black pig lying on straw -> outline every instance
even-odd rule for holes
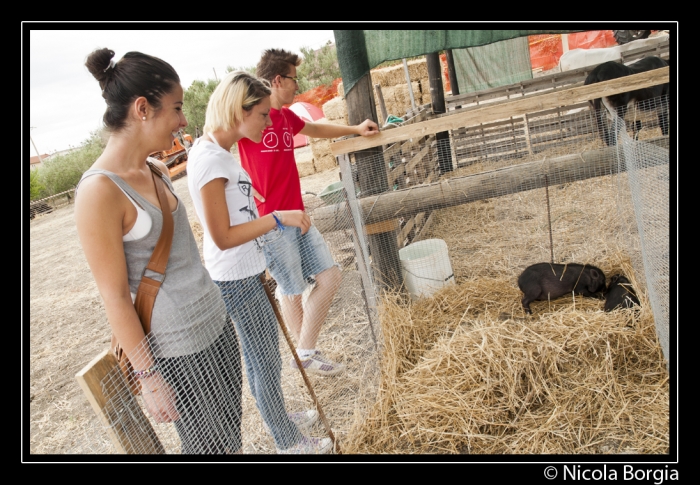
[[[625,308],[629,308],[640,304],[638,299],[633,289],[629,280],[623,275],[615,275],[611,277],[610,284],[605,294],[606,298],[604,309],[607,312],[611,311],[618,307]]]
[[[545,263],[537,263],[526,268],[518,278],[518,286],[524,294],[522,305],[526,313],[531,314],[530,303],[536,300],[553,300],[566,294],[574,292],[587,297],[599,297],[606,289],[606,277],[602,270],[594,266],[574,263],[563,264]]]

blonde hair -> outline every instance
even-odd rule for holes
[[[237,126],[243,121],[244,111],[249,111],[266,97],[270,96],[271,90],[269,82],[264,79],[260,79],[245,71],[234,71],[227,74],[215,89],[208,102],[203,130],[204,133],[230,129]]]

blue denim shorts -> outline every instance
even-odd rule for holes
[[[302,235],[300,228],[288,226],[281,231],[276,229],[262,236],[261,239],[268,270],[280,288],[280,292],[284,295],[301,295],[312,281],[313,277],[331,267],[335,264],[327,244],[316,227],[312,226],[306,234]]]

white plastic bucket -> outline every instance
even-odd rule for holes
[[[440,239],[427,239],[409,245],[399,250],[399,254],[405,285],[410,294],[412,299],[429,296],[439,289],[447,285],[455,283],[454,276],[445,241]]]

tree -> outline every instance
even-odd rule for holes
[[[195,136],[195,127],[199,127],[200,136],[201,135],[205,120],[206,109],[209,99],[219,82],[218,80],[213,79],[209,79],[205,82],[200,80],[193,81],[191,85],[184,93],[184,105],[183,109],[185,116],[188,121],[188,125],[184,130],[194,138]]]
[[[316,51],[308,47],[301,47],[300,50],[303,56],[303,61],[297,70],[299,89],[301,93],[322,85],[327,86],[331,86],[334,80],[341,77],[335,46],[332,44],[327,44],[320,49]]]
[[[254,76],[256,76],[256,69],[257,69],[255,65],[251,65],[253,66],[243,67],[239,67],[234,69],[232,66],[227,66],[226,70],[226,74],[227,73],[231,72],[235,70],[240,70],[245,71],[253,75]]]
[[[78,183],[83,173],[91,166],[104,150],[106,143],[101,129],[97,129],[91,133],[90,137],[78,148],[62,155],[56,155],[43,162],[42,166],[38,168],[38,185],[41,186],[39,196],[42,198],[57,194],[74,188]]]
[[[30,169],[30,191],[29,189],[30,197],[30,202],[39,198],[44,188],[39,179],[39,168],[35,169]]]

